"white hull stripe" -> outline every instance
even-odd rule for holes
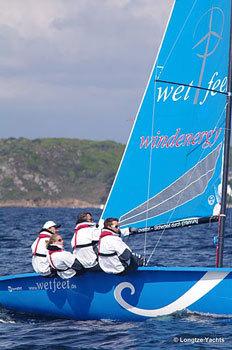
[[[132,296],[135,292],[135,288],[130,282],[124,282],[117,285],[114,291],[114,296],[118,303],[125,309],[130,312],[141,316],[152,317],[168,315],[173,313],[184,309],[188,307],[197,301],[205,295],[221,282],[230,272],[215,272],[209,271],[194,285],[186,292],[180,297],[170,304],[160,308],[150,310],[137,308],[127,303],[122,297],[121,292],[126,288],[130,288]]]

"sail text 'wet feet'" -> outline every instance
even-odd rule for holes
[[[179,86],[169,83],[169,85],[164,88],[161,86],[157,87],[157,102],[166,102],[167,100],[171,100],[174,102],[181,101],[188,101],[192,96],[193,103],[195,104],[199,101],[196,98],[196,94],[197,96],[200,88],[202,87],[196,87],[193,80],[187,85],[183,85],[179,84]],[[214,96],[218,93],[225,93],[227,84],[227,77],[222,78],[224,79],[217,78],[219,74],[218,72],[214,72],[214,73],[207,85],[202,91],[202,96],[199,102],[199,105],[203,105],[206,101],[209,96]]]

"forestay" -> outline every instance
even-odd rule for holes
[[[122,225],[132,225],[136,227],[145,227],[192,217],[211,217],[220,203],[221,189],[224,132],[226,112],[228,63],[229,51],[230,1],[224,0],[177,0],[174,5],[171,18],[145,92],[121,163],[101,218],[112,216],[119,217]]]

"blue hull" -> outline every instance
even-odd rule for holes
[[[0,306],[22,312],[81,320],[94,319],[141,320],[152,317],[167,315],[186,309],[195,312],[222,315],[232,315],[232,269],[200,268],[184,268],[144,267],[135,272],[122,276],[118,276],[101,273],[88,273],[65,281],[59,278],[45,278],[35,274],[23,274],[0,277]]]

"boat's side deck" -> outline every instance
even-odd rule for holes
[[[218,271],[225,272],[232,272],[232,268],[225,268],[205,267],[163,267],[152,266],[148,267],[139,267],[137,272],[142,271],[156,271],[179,272],[183,271],[184,272],[190,271],[195,272],[200,272],[215,271],[220,272]],[[0,276],[0,280],[17,279],[17,278],[39,276],[35,273],[26,273],[24,274],[18,274],[14,275]],[[91,272],[95,274],[97,272]]]

